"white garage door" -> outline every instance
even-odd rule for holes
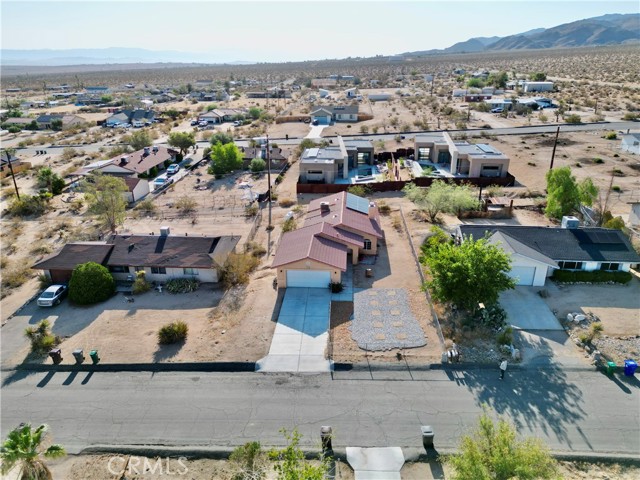
[[[328,288],[330,281],[330,271],[304,270],[287,270],[287,287],[296,287],[319,288]]]
[[[510,276],[515,279],[516,279],[517,285],[533,285],[535,275],[536,267],[514,266],[510,272]]]

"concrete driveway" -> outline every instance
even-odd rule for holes
[[[499,301],[507,313],[508,317],[508,321],[513,328],[530,331],[533,330],[563,330],[563,328],[553,313],[545,302],[538,294],[540,287],[517,286],[515,289],[506,291],[501,294]]]
[[[311,125],[310,127],[310,131],[305,138],[312,139],[319,139],[321,138],[321,134],[324,129],[325,128],[329,126],[330,125]]]

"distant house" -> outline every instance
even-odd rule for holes
[[[356,98],[357,94],[357,88],[353,87],[355,88],[350,88],[344,91],[346,97],[349,98]]]
[[[620,146],[621,150],[629,153],[636,154],[640,154],[640,133],[631,133],[623,135]]]
[[[118,176],[148,176],[152,173],[152,169],[163,170],[166,164],[174,162],[178,151],[162,146],[156,146],[150,147],[145,147],[133,153],[119,155],[108,160],[99,161],[83,167],[72,174],[78,176],[85,176],[96,170],[106,174]]]
[[[37,117],[36,121],[40,129],[52,129],[52,123],[56,120],[61,120],[63,128],[64,128],[85,123],[85,120],[77,115],[46,114]]]
[[[490,93],[466,93],[464,96],[464,101],[467,102],[480,102],[488,100],[492,98],[492,94]]]
[[[368,100],[372,102],[381,101],[387,101],[391,98],[392,94],[385,92],[381,92],[377,93],[369,93],[367,96]]]
[[[379,241],[385,237],[380,224],[377,206],[366,199],[344,192],[313,200],[309,205],[303,227],[283,235],[271,266],[277,270],[277,282],[279,288],[303,287],[320,288],[327,288],[331,282],[337,283],[342,281],[342,272],[346,271],[348,263],[357,264],[361,255],[376,255]]]
[[[505,110],[511,110],[513,106],[512,104],[512,100],[508,99],[500,98],[493,98],[483,101],[487,104],[488,104],[491,109],[500,108],[504,109]]]
[[[333,111],[331,107],[320,107],[315,109],[310,113],[311,121],[315,123],[316,122],[321,125],[329,125],[333,119]]]
[[[530,81],[525,81],[523,85],[523,89],[525,93],[534,92],[541,92],[552,91],[554,87],[554,83],[550,81],[536,81],[538,82]]]
[[[73,270],[78,264],[92,261],[106,266],[116,280],[131,280],[138,271],[144,271],[147,281],[164,282],[176,278],[191,278],[204,282],[219,282],[220,271],[230,253],[234,252],[240,236],[186,236],[170,235],[169,227],[162,227],[159,235],[113,235],[103,242],[70,243],[54,254],[49,256],[33,265],[33,269],[42,270],[51,281],[57,283],[66,283],[70,280]]]
[[[508,173],[509,161],[508,157],[490,145],[486,144],[471,144],[465,141],[453,140],[447,132],[433,132],[415,135],[415,160],[441,169],[455,176],[476,178],[481,177],[506,177]]]
[[[304,151],[300,160],[300,183],[335,183],[338,178],[349,179],[349,170],[357,169],[359,165],[373,165],[374,157],[374,146],[369,140],[353,140],[345,141],[339,136],[337,146],[330,146],[322,148],[311,148]]]
[[[327,125],[333,121],[338,122],[356,122],[358,119],[359,106],[355,105],[348,105],[346,106],[336,106],[320,107],[313,110],[310,114],[312,122],[318,122],[318,124]]]
[[[330,91],[326,89],[320,88],[319,87],[318,91],[320,98],[325,98],[329,96],[330,95]]]
[[[518,285],[542,286],[555,269],[592,271],[596,270],[611,271],[629,271],[630,267],[640,262],[640,256],[636,253],[627,237],[619,230],[591,227],[579,228],[577,219],[565,216],[574,222],[563,221],[564,227],[552,227],[497,225],[459,225],[457,231],[457,236],[460,240],[471,236],[476,240],[488,236],[490,242],[498,245],[512,256],[512,265],[510,275],[516,279]]]
[[[211,124],[218,124],[232,121],[237,118],[243,118],[248,113],[244,110],[240,109],[213,109],[213,110],[199,114],[198,117],[198,121],[205,121]]]
[[[222,89],[217,90],[208,92],[201,91],[191,92],[189,95],[189,99],[201,102],[228,101],[230,97],[226,90]]]
[[[30,162],[24,162],[19,159],[14,155],[10,155],[10,153],[3,149],[0,153],[0,178],[4,178],[11,174],[11,170],[13,170],[14,174],[28,169],[32,166]],[[11,168],[9,168],[9,163],[11,164]]]
[[[135,109],[136,110],[127,109],[115,113],[105,120],[105,126],[110,127],[116,125],[129,123],[132,124],[135,122],[150,123],[155,119],[155,113],[153,110]]]

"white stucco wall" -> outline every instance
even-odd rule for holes
[[[535,267],[536,269],[534,277],[533,286],[544,286],[547,276],[551,276],[553,269],[546,264],[518,254],[514,254],[511,256],[512,262],[512,267]]]
[[[217,270],[213,268],[209,269],[196,269],[197,275],[185,274],[182,268],[166,268],[166,274],[151,274],[151,267],[145,267],[145,276],[148,282],[165,282],[174,278],[193,278],[204,283],[214,283],[218,282],[218,277]],[[126,280],[129,275],[135,275],[136,273],[134,267],[129,267],[129,273],[111,273],[116,280]]]

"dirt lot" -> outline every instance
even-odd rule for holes
[[[145,457],[133,457],[134,462],[127,476],[128,479],[145,479],[176,478],[176,472],[188,469],[187,476],[190,480],[231,480],[235,469],[225,460],[198,459],[182,460],[180,464],[177,458],[146,459],[152,469],[160,459],[165,475],[160,474],[160,468],[156,467],[156,473],[143,472]],[[109,462],[112,456],[106,455],[82,455],[78,456],[70,456],[50,462],[54,480],[111,480],[115,477],[109,470]],[[579,462],[563,462],[559,462],[561,478],[568,480],[608,480],[614,478],[620,480],[636,480],[640,474],[640,467],[623,464],[610,464]],[[437,462],[423,463],[405,463],[401,471],[401,477],[405,480],[445,480],[453,476],[450,468]],[[338,461],[336,465],[336,480],[351,480],[355,477],[353,471],[347,463]],[[129,456],[122,455],[111,461],[112,471],[119,467],[123,468]],[[140,461],[137,474],[133,467],[136,460]],[[269,472],[267,479],[276,479],[274,472]]]

